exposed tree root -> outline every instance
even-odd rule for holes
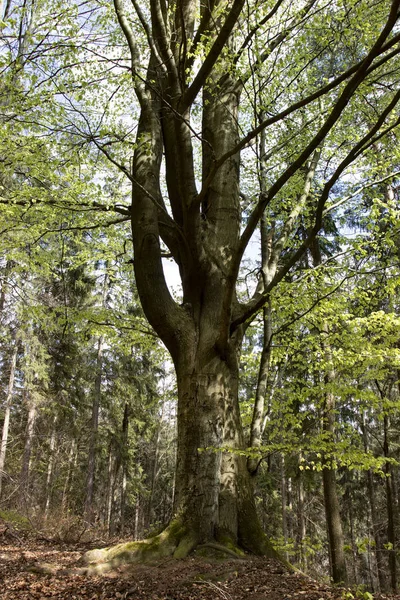
[[[196,551],[205,549],[205,550],[209,549],[216,550],[220,552],[236,559],[243,559],[245,556],[244,552],[239,549],[234,550],[225,546],[221,544],[212,542],[210,542],[203,544],[196,546]]]
[[[87,565],[100,564],[110,564],[112,569],[124,563],[139,562],[149,562],[172,556],[175,558],[183,558],[187,556],[197,544],[195,536],[188,533],[187,528],[181,524],[179,520],[174,520],[163,532],[158,535],[151,538],[139,541],[123,543],[108,548],[100,549],[96,549],[88,552],[83,556],[83,560]]]
[[[160,534],[151,538],[139,541],[123,543],[103,549],[96,549],[88,552],[81,558],[86,565],[86,573],[93,574],[107,571],[126,563],[143,563],[156,561],[167,558],[181,559],[186,557],[193,551],[206,557],[215,558],[215,552],[225,555],[229,558],[246,559],[245,551],[231,541],[220,536],[218,540],[211,540],[205,543],[200,543],[195,533],[177,518]],[[248,548],[252,554],[258,554],[276,558],[290,567],[272,548],[265,537],[262,545],[258,544],[258,552],[253,552]]]

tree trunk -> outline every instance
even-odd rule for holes
[[[77,452],[76,443],[74,439],[72,439],[68,459],[68,463],[67,472],[63,489],[61,506],[62,508],[62,513],[64,516],[68,508],[69,496],[71,491],[70,487],[72,482],[72,474],[75,469],[77,461]]]
[[[97,357],[96,362],[96,373],[92,411],[90,437],[88,459],[88,464],[86,484],[86,493],[84,511],[84,516],[87,521],[92,522],[94,517],[93,507],[94,480],[97,448],[98,426],[102,376],[102,367],[103,337],[101,336],[98,341]]]
[[[324,466],[322,471],[325,513],[326,517],[332,578],[335,583],[347,583],[347,573],[344,549],[344,540],[336,482],[336,470],[329,464],[331,459],[323,455]],[[320,343],[323,356],[327,365],[324,375],[324,380],[326,387],[323,409],[322,422],[323,432],[327,434],[327,439],[332,443],[335,438],[335,427],[336,421],[335,412],[336,404],[334,395],[329,388],[335,381],[335,373],[332,363],[332,352],[329,343],[329,326],[324,321],[320,335]],[[310,249],[314,267],[321,265],[322,259],[319,241],[316,237]]]
[[[105,516],[104,523],[107,530],[108,534],[110,534],[112,528],[111,523],[113,502],[114,488],[113,482],[114,480],[114,459],[113,452],[112,443],[109,444],[108,459],[107,482],[106,488],[105,499]]]
[[[10,363],[10,367],[9,378],[5,403],[5,410],[0,451],[0,497],[1,499],[2,485],[2,478],[3,480],[5,461],[7,448],[9,428],[11,408],[15,374],[18,349],[18,344],[15,343]]]
[[[343,536],[337,492],[335,470],[325,466],[323,469],[323,479],[324,499],[330,550],[332,571],[332,578],[335,583],[343,582],[347,582],[347,574],[345,562]]]
[[[280,463],[281,485],[281,501],[282,523],[282,534],[285,546],[287,548],[288,538],[288,516],[287,509],[288,491],[286,475],[285,468],[285,459],[282,453]],[[287,561],[288,559],[288,554],[286,548],[284,553]]]
[[[37,407],[34,401],[31,400],[30,392],[25,389],[25,398],[28,405],[28,415],[26,427],[25,441],[24,448],[20,478],[20,504],[23,505],[25,504],[29,487],[29,480],[31,459],[32,445],[34,433],[34,428],[37,412]]]
[[[370,508],[371,520],[373,534],[375,545],[375,554],[377,571],[379,586],[379,591],[383,593],[386,591],[386,581],[384,560],[382,550],[382,541],[380,531],[375,493],[375,488],[372,468],[367,471],[367,485]],[[366,414],[364,410],[362,417],[363,421],[362,424],[364,447],[366,454],[369,450],[368,434],[366,424]]]
[[[347,582],[347,574],[344,549],[344,539],[339,504],[336,481],[336,470],[328,463],[322,469],[325,510],[329,540],[330,553],[331,557],[332,577],[334,583]],[[323,431],[329,435],[328,439],[333,441],[335,432],[335,398],[333,393],[328,389],[325,395],[325,402],[323,420]],[[335,375],[332,367],[328,367],[325,377],[325,382],[328,386],[333,383],[335,379]],[[322,344],[325,357],[330,363],[332,358],[330,348],[323,338]],[[324,334],[328,333],[328,329],[324,325]],[[322,457],[325,462],[326,457]]]
[[[246,458],[234,452],[243,449],[243,438],[237,396],[238,383],[236,361],[233,365],[215,355],[205,366],[203,370],[181,375],[178,370],[178,430],[177,471],[175,501],[175,513],[182,515],[184,523],[188,526],[190,542],[193,546],[214,540],[233,543],[259,554],[271,552],[262,533],[256,513],[251,480],[246,465]]]
[[[306,527],[305,510],[305,498],[303,476],[301,471],[299,469],[298,476],[298,535],[297,539],[298,551],[298,559],[303,570],[306,570],[307,566],[307,556],[305,550]],[[300,454],[299,458],[300,460],[301,456]]]
[[[397,586],[396,559],[396,540],[395,533],[394,502],[394,497],[392,487],[392,479],[391,466],[389,462],[386,462],[385,466],[386,480],[386,493],[387,515],[388,522],[387,525],[387,532],[388,542],[390,546],[388,551],[389,559],[389,566],[391,586],[393,592],[396,592]],[[385,458],[389,458],[390,454],[389,447],[389,416],[385,413],[384,420],[384,454]]]
[[[128,446],[129,422],[129,407],[128,403],[125,403],[122,427],[122,448],[120,448],[122,465],[122,480],[121,485],[120,508],[120,533],[123,534],[125,526],[125,514],[126,496],[128,472],[129,461]]]
[[[154,496],[158,472],[159,454],[159,450],[161,430],[161,424],[163,417],[164,407],[164,403],[162,406],[161,414],[159,417],[155,436],[154,445],[154,458],[151,472],[150,493],[148,504],[148,513],[147,517],[148,525],[152,525],[154,514],[154,506],[153,508],[154,500]]]
[[[56,430],[57,422],[57,417],[55,416],[53,420],[53,424],[50,441],[49,454],[46,482],[46,498],[44,510],[44,518],[46,521],[49,512],[51,497],[51,486],[53,475],[55,456],[56,439],[57,429]]]

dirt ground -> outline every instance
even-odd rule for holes
[[[84,546],[74,546],[31,538],[23,539],[3,534],[0,538],[0,600],[43,600],[47,599],[70,600],[264,600],[343,600],[347,590],[324,585],[302,575],[288,572],[278,561],[258,558],[218,560],[195,557],[182,560],[165,559],[154,564],[127,565],[101,575],[88,576],[79,570],[83,565],[79,561],[82,555],[88,548]],[[391,596],[391,600],[400,600],[400,596]]]

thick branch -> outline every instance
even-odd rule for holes
[[[236,23],[242,10],[245,0],[234,0],[233,5],[211,49],[206,57],[193,82],[184,95],[181,103],[182,113],[191,106],[197,95],[205,83],[213,68],[221,54]]]
[[[121,0],[113,0],[116,14],[120,26],[123,32],[128,44],[131,56],[131,66],[135,89],[138,99],[142,107],[147,101],[144,85],[140,81],[142,80],[137,76],[141,67],[141,63],[140,54],[136,42],[134,33],[124,12]]]
[[[262,131],[270,126],[283,120],[288,116],[298,110],[307,106],[336,88],[342,83],[348,79],[362,67],[366,59],[363,60],[354,65],[345,72],[323,87],[288,107],[288,108],[263,121],[243,138],[230,150],[218,158],[204,183],[196,201],[200,204],[217,171],[229,158],[242,150],[252,142]],[[400,33],[399,33],[381,47],[376,56],[383,54],[395,45],[395,49],[370,66],[365,73],[365,77],[381,66],[392,58],[400,53],[400,47],[397,42],[400,42]]]

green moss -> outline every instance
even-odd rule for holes
[[[123,563],[136,562],[148,562],[169,556],[173,554],[180,541],[185,536],[185,529],[179,520],[175,520],[161,533],[154,537],[140,541],[122,543],[108,548],[89,551],[84,555],[84,560],[87,564],[100,563],[112,563],[113,566],[117,566]]]
[[[219,530],[216,540],[220,545],[226,548],[234,553],[239,557],[245,557],[245,552],[238,545],[230,534]]]
[[[197,537],[193,534],[188,534],[182,537],[174,553],[174,558],[179,559],[185,558],[195,547],[197,543]]]
[[[12,525],[17,529],[30,529],[31,525],[28,519],[22,515],[15,511],[11,510],[0,510],[0,519],[4,520]]]

